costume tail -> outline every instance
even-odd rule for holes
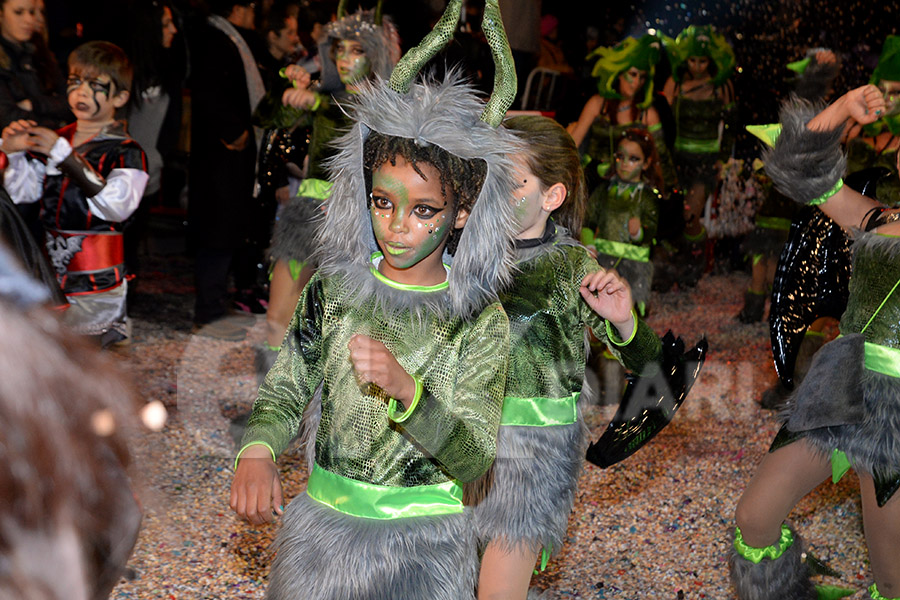
[[[631,456],[667,425],[683,402],[696,379],[708,353],[708,343],[705,337],[685,353],[682,338],[676,338],[669,330],[662,339],[662,355],[660,369],[655,375],[642,377],[626,374],[627,384],[617,412],[599,440],[589,446],[586,455],[588,461],[602,468],[606,468]]]

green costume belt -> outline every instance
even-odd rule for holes
[[[357,517],[386,520],[404,518],[462,513],[464,509],[462,501],[462,488],[454,481],[438,484],[407,487],[385,486],[363,482],[338,475],[322,468],[315,464],[308,480],[307,493],[309,497],[342,513]]]
[[[776,217],[757,216],[755,220],[755,225],[761,228],[779,230],[790,230],[791,220],[786,218]]]
[[[900,378],[900,349],[885,346],[869,342],[865,342],[864,349],[865,356],[864,363],[866,368],[873,371],[896,378]]]
[[[650,257],[650,247],[638,246],[622,242],[617,242],[604,239],[595,239],[594,245],[598,252],[612,256],[619,257],[641,262],[648,262]]]
[[[562,398],[521,398],[508,396],[504,398],[501,417],[501,425],[528,426],[541,427],[574,424],[577,419],[577,411],[576,407],[580,392],[574,392],[571,396]]]
[[[699,154],[713,154],[720,152],[720,142],[718,139],[698,140],[676,136],[675,145],[675,150],[678,151]]]
[[[317,199],[318,200],[327,200],[330,195],[333,183],[325,180],[310,178],[301,181],[297,193],[297,197]]]

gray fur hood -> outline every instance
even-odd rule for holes
[[[340,152],[327,163],[334,186],[327,204],[326,216],[317,233],[320,271],[325,275],[340,275],[360,304],[374,296],[382,309],[391,312],[409,309],[420,318],[430,313],[441,318],[468,317],[496,299],[498,291],[511,280],[513,265],[512,240],[517,230],[511,203],[515,188],[513,156],[525,150],[522,142],[505,128],[494,128],[479,119],[485,106],[471,86],[462,83],[458,74],[450,73],[441,81],[417,82],[406,95],[393,91],[386,80],[377,78],[347,108],[354,120],[353,128],[335,142]],[[486,179],[461,235],[453,258],[445,253],[444,262],[451,266],[446,292],[423,293],[397,290],[377,280],[370,272],[370,257],[378,248],[373,232],[367,202],[363,166],[363,142],[372,130],[385,135],[413,139],[422,144],[435,144],[446,151],[463,159],[481,159],[487,164]]]

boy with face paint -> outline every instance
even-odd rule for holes
[[[2,150],[9,155],[10,165],[4,175],[4,184],[16,204],[41,202],[41,219],[45,229],[47,250],[69,304],[64,320],[81,333],[95,337],[104,345],[124,340],[127,336],[125,301],[127,288],[123,262],[122,223],[137,209],[148,179],[145,156],[138,144],[128,137],[122,122],[116,120],[116,111],[128,103],[132,72],[130,62],[121,48],[107,42],[91,42],[77,48],[70,54],[67,87],[68,102],[77,122],[56,131],[37,126],[34,121],[20,120],[10,124],[2,133]]]

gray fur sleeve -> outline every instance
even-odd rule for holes
[[[794,92],[798,97],[810,101],[818,101],[823,100],[840,71],[840,63],[819,63],[814,55],[821,49],[817,48],[809,51],[806,55],[812,59],[805,72],[796,79]]]
[[[833,188],[845,171],[846,161],[840,143],[842,127],[829,131],[810,131],[806,125],[822,108],[793,96],[781,109],[780,118],[783,129],[774,148],[766,151],[763,156],[766,172],[780,192],[799,203],[808,204]]]

